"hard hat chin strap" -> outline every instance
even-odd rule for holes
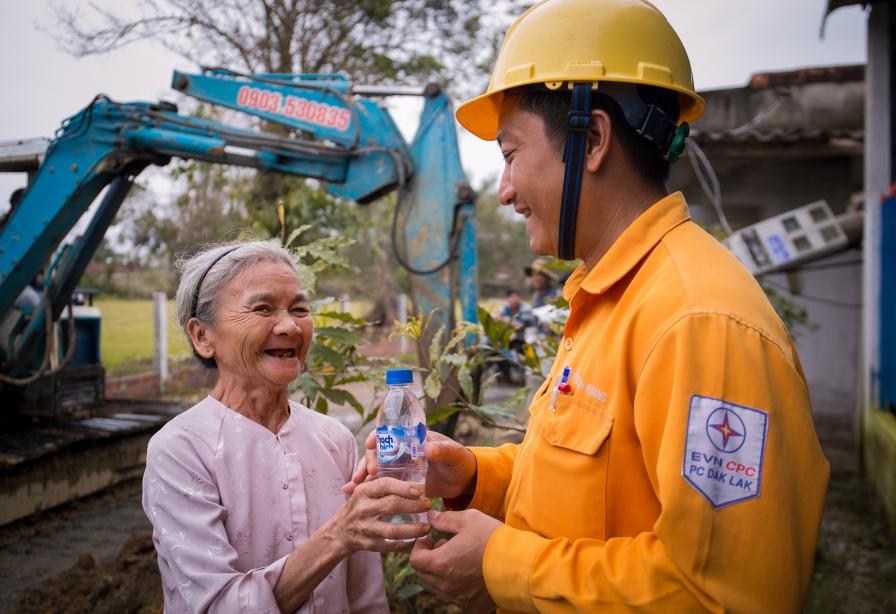
[[[575,248],[576,226],[588,131],[591,121],[590,111],[591,83],[579,83],[573,85],[572,96],[572,107],[568,117],[568,133],[566,147],[563,158],[565,169],[559,225],[558,258],[566,260],[575,260]]]
[[[576,227],[588,132],[591,122],[591,83],[575,83],[572,88],[572,105],[568,117],[568,136],[563,158],[565,169],[559,224],[558,257],[565,260],[575,260]],[[604,84],[601,91],[616,101],[620,106],[627,122],[639,136],[653,143],[671,164],[676,162],[684,150],[690,127],[684,122],[676,126],[674,119],[658,106],[642,101],[633,86],[625,84]]]

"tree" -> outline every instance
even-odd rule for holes
[[[181,253],[194,251],[201,245],[236,239],[242,234],[251,233],[250,221],[241,199],[253,176],[242,169],[193,161],[183,161],[174,165],[170,173],[175,182],[174,196],[162,197],[146,186],[152,182],[143,181],[135,185],[118,214],[116,223],[107,234],[106,241],[123,264],[139,266],[143,269],[162,269],[166,274],[163,286],[155,289],[172,292],[176,285],[173,267],[174,258]],[[107,258],[107,254],[97,253],[93,259],[97,261]]]
[[[449,88],[465,83],[479,90],[493,59],[500,33],[504,31],[508,16],[517,12],[518,0],[493,3],[486,0],[143,0],[132,13],[120,6],[110,9],[93,4],[86,14],[57,2],[55,6],[63,46],[77,56],[107,52],[143,38],[156,40],[199,65],[220,65],[248,72],[304,73],[345,72],[361,83],[410,82],[428,79],[443,81]]]
[[[477,239],[482,248],[478,250],[479,274],[483,294],[503,297],[507,289],[515,289],[526,295],[525,286],[526,282],[524,268],[531,263],[533,256],[529,247],[528,238],[520,216],[514,213],[510,207],[504,207],[499,204],[497,194],[492,186],[487,192],[485,188],[480,189],[476,207],[477,225]],[[493,186],[497,182],[493,180],[485,183]]]

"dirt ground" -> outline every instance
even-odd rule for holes
[[[137,479],[99,494],[0,529],[0,611],[28,613],[154,613],[162,611],[161,587],[147,521],[140,506],[140,484]],[[896,535],[886,524],[880,508],[869,489],[849,466],[849,437],[829,437],[825,447],[830,459],[838,458],[829,489],[819,543],[813,579],[805,610],[810,613],[853,614],[896,612]],[[457,611],[429,595],[420,594],[412,611],[403,604],[393,604],[393,611],[444,614]],[[464,425],[465,438],[481,440],[494,436],[474,425]],[[836,424],[827,431],[837,434]]]

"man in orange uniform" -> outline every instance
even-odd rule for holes
[[[670,164],[681,154],[689,123],[703,114],[704,102],[694,91],[688,58],[674,30],[653,6],[642,0],[545,0],[532,7],[508,30],[486,93],[457,109],[459,123],[483,139],[497,139],[506,163],[499,187],[500,201],[525,216],[531,250],[583,262],[563,288],[571,310],[560,349],[549,376],[534,398],[528,431],[521,445],[469,449],[433,433],[425,448],[430,461],[426,492],[445,497],[452,511],[429,516],[432,527],[455,535],[445,543],[417,543],[410,561],[424,580],[468,611],[537,612],[799,612],[809,584],[829,470],[814,429],[805,379],[790,337],[754,278],[714,239],[690,221],[683,195],[665,189]],[[568,382],[558,381],[568,365]]]

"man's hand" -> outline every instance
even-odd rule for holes
[[[475,489],[475,480],[477,466],[475,456],[464,446],[441,434],[433,431],[427,431],[424,449],[428,462],[426,485],[426,495],[431,497],[438,496],[448,498],[455,498],[462,495],[472,495]],[[350,494],[358,484],[362,483],[370,477],[375,478],[377,472],[375,431],[371,431],[365,443],[365,455],[359,462],[350,481],[342,487],[343,491]]]
[[[464,495],[472,495],[475,489],[477,468],[476,458],[468,448],[441,434],[433,431],[427,431],[427,440],[423,447],[428,460],[426,487],[426,496],[437,496],[445,498],[454,498]]]
[[[482,573],[482,563],[485,547],[492,533],[501,526],[501,522],[476,510],[468,510],[457,512],[428,512],[430,526],[441,532],[455,534],[450,540],[442,540],[434,546],[427,537],[417,541],[411,554],[410,563],[422,580],[431,586],[437,594],[457,604],[463,611],[475,614],[492,612],[496,607],[488,593]]]

